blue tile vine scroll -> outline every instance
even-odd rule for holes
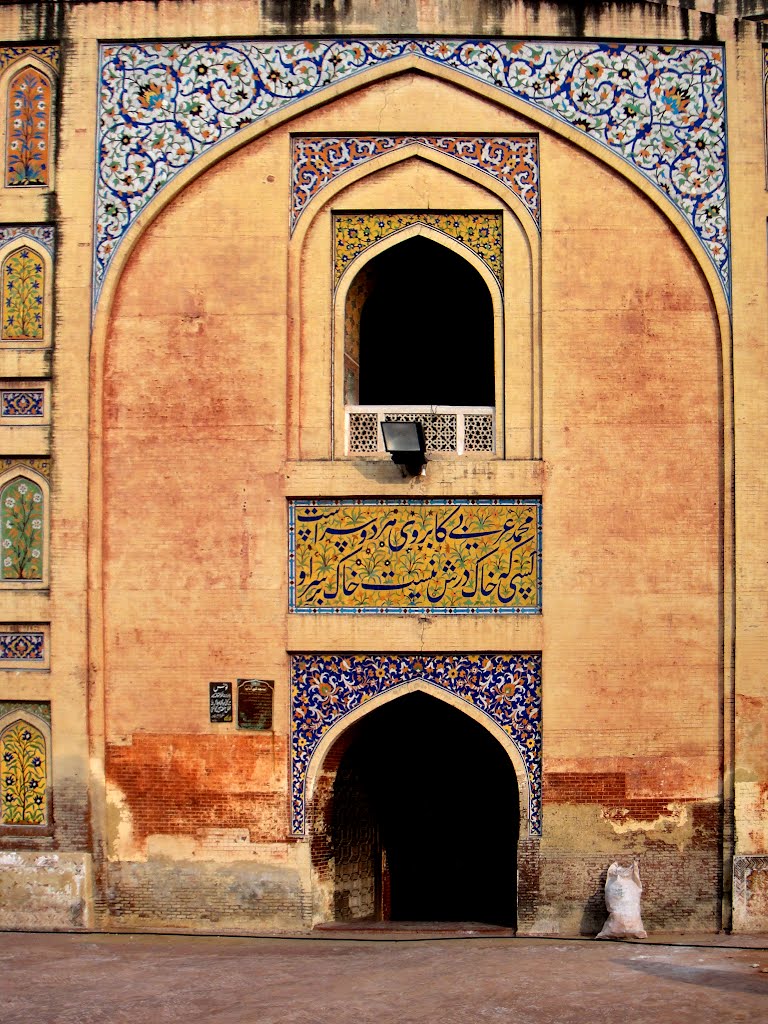
[[[631,165],[667,197],[692,228],[717,271],[728,299],[730,295],[724,54],[718,45],[494,40],[478,39],[367,38],[270,41],[115,43],[101,46],[94,272],[94,305],[116,250],[141,211],[184,167],[219,143],[252,124],[322,90],[403,58],[416,57],[504,92],[581,131]]]
[[[449,692],[475,708],[501,728],[517,749],[525,766],[529,803],[527,810],[529,835],[541,836],[541,654],[497,655],[338,655],[305,654],[293,656],[291,664],[291,726],[292,834],[304,835],[306,825],[306,792],[308,768],[320,742],[330,729],[374,697],[396,690],[415,680],[421,680]]]

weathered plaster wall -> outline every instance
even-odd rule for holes
[[[66,854],[23,851],[0,852],[0,930],[67,930],[93,927],[94,922],[91,910],[92,878],[91,859],[88,854]]]
[[[617,854],[646,853],[657,880],[649,914],[662,924],[716,925],[718,854],[718,533],[719,500],[718,337],[707,288],[691,255],[658,211],[617,175],[549,133],[542,133],[542,298],[546,613],[519,623],[353,619],[291,624],[290,644],[285,629],[285,389],[298,398],[299,451],[323,459],[330,455],[330,220],[328,207],[312,222],[301,255],[299,323],[287,321],[287,265],[288,233],[281,197],[288,193],[287,129],[279,129],[222,161],[180,195],[145,234],[123,276],[115,302],[105,358],[105,521],[107,770],[124,803],[123,832],[111,834],[112,859],[149,859],[161,833],[165,857],[210,859],[222,826],[250,827],[251,856],[265,863],[261,844],[280,841],[285,835],[284,741],[254,758],[256,744],[241,738],[237,755],[228,734],[206,739],[205,680],[253,674],[276,679],[277,735],[287,734],[286,647],[331,650],[544,649],[545,771],[551,778],[541,850],[541,898],[526,927],[576,930],[605,865]],[[290,124],[293,131],[393,130],[442,130],[459,121],[464,131],[527,131],[531,124],[450,86],[409,74],[353,94]],[[360,180],[333,197],[335,209],[499,209],[499,197],[457,174],[415,158]],[[447,464],[408,486],[385,464],[341,463],[323,493],[384,494],[509,493],[509,466],[491,461],[470,485],[462,464]],[[665,915],[662,891],[682,852],[699,860],[704,882]],[[512,256],[507,279],[509,318],[530,321],[538,296],[522,285]],[[148,806],[167,807],[166,791],[172,798],[168,823],[147,824]],[[592,787],[606,776],[619,781],[597,804]],[[295,378],[287,379],[287,354],[294,352]]]

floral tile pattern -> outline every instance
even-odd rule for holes
[[[406,613],[461,614],[541,612],[541,499],[461,499],[441,498],[410,500],[384,499],[324,499],[289,502],[289,611],[324,613]]]
[[[13,469],[18,467],[21,472],[27,467],[32,469],[39,473],[48,480],[50,478],[51,466],[51,460],[48,458],[38,458],[0,457],[0,474],[4,474],[8,470]]]
[[[40,728],[29,717],[20,717],[5,727],[0,734],[0,825],[46,825],[47,798],[47,755],[45,737]],[[20,715],[28,715],[23,704],[19,704]],[[4,705],[11,702],[1,702],[0,716]]]
[[[496,39],[414,38],[330,39],[273,41],[154,42],[104,45],[101,49],[94,278],[94,303],[116,249],[136,217],[175,175],[202,154],[245,127],[323,89],[351,80],[362,72],[413,57],[463,75],[532,106],[584,134],[631,165],[672,203],[692,228],[720,276],[726,296],[730,295],[725,87],[722,46],[713,45]]]
[[[55,45],[47,45],[31,46],[1,45],[0,50],[0,73],[15,62],[26,62],[33,58],[50,66],[52,73],[58,73],[59,65],[59,47]]]
[[[503,287],[503,256],[502,217],[500,213],[447,213],[415,212],[377,213],[337,214],[333,215],[334,259],[334,284],[338,283],[346,267],[370,245],[415,224],[423,224],[460,242],[482,259]]]
[[[0,229],[0,249],[17,240],[30,239],[43,246],[53,258],[55,251],[55,228],[51,225],[2,225]]]
[[[291,142],[291,232],[308,203],[339,176],[384,154],[416,146],[440,152],[487,174],[500,182],[522,201],[538,228],[540,221],[538,138],[533,136],[462,136],[442,135],[399,135],[293,136]]]
[[[28,340],[42,340],[44,332],[45,298],[45,271],[43,262],[38,252],[28,246],[23,245],[9,253],[2,262],[2,298],[3,312],[1,337],[3,341]]]
[[[44,631],[19,631],[0,628],[0,662],[41,663],[46,660],[45,643],[46,637]],[[13,665],[4,667],[14,667]]]
[[[291,712],[292,833],[303,836],[306,825],[306,784],[309,764],[323,736],[348,715],[373,698],[419,679],[445,690],[465,701],[500,726],[517,748],[525,765],[529,795],[529,807],[520,810],[527,813],[529,835],[541,836],[541,654],[479,654],[442,656],[390,655],[386,656],[301,654],[294,656],[291,663]]]
[[[45,390],[41,388],[0,388],[0,419],[6,418],[13,419],[43,419],[45,415]]]
[[[21,69],[12,79],[9,88],[6,121],[6,160],[5,183],[8,187],[27,186],[45,186],[49,184],[52,84],[49,77],[32,65]]]
[[[18,476],[7,483],[0,491],[0,543],[2,562],[2,580],[30,580],[39,581],[43,579],[43,547],[44,497],[42,489],[37,483],[25,476]]]

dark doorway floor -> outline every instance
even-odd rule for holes
[[[360,822],[376,824],[379,848],[372,860],[372,870],[379,871],[380,915],[392,921],[437,922],[477,922],[511,928],[515,926],[516,849],[519,823],[518,789],[514,771],[506,752],[480,724],[444,702],[418,692],[394,700],[357,723],[355,735],[342,760],[337,777],[337,790],[354,778],[355,798],[361,805]],[[334,790],[334,803],[350,807],[344,793]],[[344,839],[349,844],[349,822],[347,813]]]

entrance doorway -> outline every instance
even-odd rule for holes
[[[516,890],[516,854],[519,825],[518,787],[512,763],[501,745],[478,722],[441,700],[422,693],[410,693],[373,711],[349,728],[329,753],[326,763],[337,763],[327,814],[329,850],[333,865],[334,915],[336,920],[449,921],[515,926]]]

